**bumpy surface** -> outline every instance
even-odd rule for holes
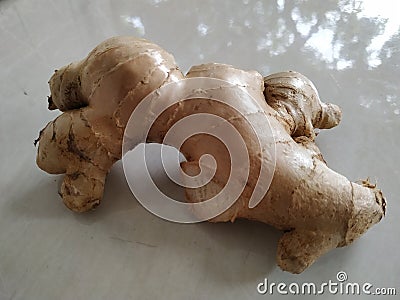
[[[56,174],[66,173],[60,193],[66,206],[75,211],[81,212],[89,210],[97,206],[102,198],[106,174],[114,163],[121,158],[121,147],[124,129],[128,119],[135,106],[148,94],[167,82],[183,78],[174,61],[173,57],[158,46],[147,41],[129,37],[110,38],[98,46],[81,62],[73,63],[56,71],[49,81],[51,93],[49,100],[49,108],[65,112],[49,124],[40,132],[37,162],[39,167],[49,173]]]
[[[380,190],[368,182],[354,183],[328,168],[319,150],[314,143],[316,128],[324,129],[337,126],[342,114],[337,106],[321,102],[314,86],[307,78],[297,72],[281,72],[264,78],[256,71],[243,71],[224,64],[206,64],[193,67],[185,77],[212,77],[240,84],[263,109],[262,113],[248,115],[252,122],[261,123],[269,121],[274,132],[275,140],[271,140],[267,135],[259,137],[261,144],[275,143],[277,157],[275,173],[270,188],[260,203],[254,208],[248,208],[249,199],[257,181],[262,157],[254,142],[254,134],[246,121],[233,110],[206,99],[196,99],[170,107],[152,128],[147,141],[162,143],[167,130],[181,119],[195,112],[213,113],[229,120],[242,135],[249,151],[250,174],[244,190],[237,202],[226,211],[209,221],[224,222],[244,218],[267,223],[285,231],[278,245],[277,258],[279,266],[284,270],[295,273],[301,272],[330,249],[349,244],[385,215],[385,202]],[[102,198],[106,174],[114,163],[121,158],[122,138],[127,121],[133,110],[144,97],[164,84],[184,78],[175,63],[173,57],[158,46],[147,41],[128,37],[116,37],[101,43],[82,61],[68,65],[55,72],[49,82],[51,93],[49,108],[64,111],[60,116],[48,124],[40,133],[37,160],[38,166],[45,171],[54,174],[66,173],[60,193],[66,206],[77,212],[87,211],[97,206]],[[208,184],[199,188],[186,190],[188,202],[199,202],[210,198],[222,189],[229,175],[230,167],[225,162],[228,154],[222,144],[210,136],[200,134],[182,145],[180,150],[188,160],[181,166],[187,174],[196,174],[198,170],[198,160],[205,152],[213,155],[218,165],[215,175]]]

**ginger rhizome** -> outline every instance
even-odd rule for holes
[[[258,179],[262,157],[247,122],[234,109],[222,108],[210,99],[194,99],[180,103],[169,108],[163,113],[151,129],[146,141],[162,143],[167,132],[178,121],[194,113],[213,113],[231,121],[244,138],[248,151],[250,166],[250,172],[244,189],[237,201],[228,210],[208,221],[215,222],[226,222],[241,218],[263,222],[285,231],[278,244],[277,257],[278,265],[284,270],[294,273],[300,273],[322,255],[333,248],[347,245],[384,217],[386,204],[381,191],[367,181],[355,183],[328,168],[315,142],[315,128],[324,129],[331,128],[339,124],[342,112],[336,105],[323,103],[311,81],[297,72],[284,72],[270,75],[264,78],[257,72],[240,70],[228,65],[213,63],[192,67],[186,76],[182,74],[171,55],[158,46],[145,40],[128,37],[115,37],[101,43],[82,61],[68,65],[56,71],[49,81],[50,86],[49,109],[57,109],[64,112],[41,131],[38,140],[37,164],[44,171],[54,174],[65,174],[60,193],[66,206],[77,213],[87,211],[99,205],[103,193],[105,178],[112,165],[121,158],[124,131],[129,118],[137,105],[149,94],[166,84],[186,78],[206,77],[219,79],[241,85],[263,109],[262,113],[248,115],[258,124],[269,123],[276,137],[271,140],[267,135],[258,137],[260,142],[266,145],[273,143],[276,150],[276,167],[269,189],[259,204],[253,208],[249,208],[249,200]],[[192,203],[205,201],[221,191],[226,183],[230,170],[226,163],[227,152],[222,144],[204,133],[182,144],[180,150],[187,160],[181,165],[185,174],[194,175],[199,172],[199,158],[206,153],[212,155],[217,163],[217,169],[211,181],[202,187],[185,189],[187,201]]]

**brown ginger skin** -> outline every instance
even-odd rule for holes
[[[112,165],[121,158],[121,148],[124,129],[130,115],[134,108],[145,96],[165,83],[183,78],[172,56],[160,47],[145,40],[128,37],[116,37],[105,41],[98,46],[82,61],[68,65],[56,71],[49,81],[51,96],[49,100],[49,109],[57,108],[64,113],[48,124],[40,133],[37,159],[37,163],[40,168],[51,174],[66,174],[60,192],[65,205],[72,210],[79,212],[87,211],[95,207],[99,204],[103,194],[105,178]]]
[[[336,126],[340,122],[341,112],[337,106],[321,102],[314,86],[307,78],[296,72],[277,73],[264,78],[256,71],[244,71],[222,64],[207,64],[192,68],[185,77],[211,77],[241,84],[262,108],[263,112],[248,115],[253,122],[261,124],[268,119],[273,129],[275,140],[264,134],[259,137],[263,145],[276,144],[276,168],[270,188],[260,203],[255,208],[249,208],[248,203],[257,180],[262,157],[254,142],[254,133],[246,122],[233,110],[214,103],[207,99],[194,99],[169,108],[154,125],[148,136],[148,141],[162,143],[166,132],[177,121],[195,112],[213,113],[231,121],[243,138],[249,151],[250,173],[246,187],[237,201],[227,211],[209,221],[216,222],[233,221],[236,217],[264,222],[285,231],[278,245],[277,258],[279,266],[284,270],[299,274],[320,256],[333,248],[349,244],[382,218],[385,212],[385,202],[380,191],[367,182],[357,184],[328,168],[318,148],[314,143],[316,128],[324,129]],[[37,162],[40,168],[50,173],[66,173],[60,192],[64,202],[70,209],[80,212],[89,210],[98,205],[103,193],[105,177],[114,162],[121,158],[122,136],[129,117],[136,106],[146,95],[168,82],[183,78],[171,55],[150,42],[127,37],[120,37],[107,40],[94,49],[83,61],[66,66],[55,73],[50,81],[51,96],[48,107],[60,109],[64,113],[48,124],[40,134]],[[188,160],[181,165],[184,171],[192,175],[198,173],[198,161],[205,152],[213,155],[218,165],[214,178],[206,185],[199,188],[186,190],[188,202],[199,202],[210,198],[222,189],[229,175],[230,167],[225,161],[228,154],[222,144],[207,135],[201,134],[183,144],[180,150]]]
[[[209,221],[216,222],[233,221],[236,217],[264,222],[285,231],[278,244],[277,258],[278,264],[282,269],[294,273],[300,273],[320,256],[333,248],[349,244],[382,218],[385,212],[385,202],[380,191],[366,181],[361,184],[354,183],[327,167],[318,148],[314,143],[314,128],[332,128],[340,122],[341,114],[340,110],[336,105],[322,103],[314,86],[307,78],[296,72],[286,72],[274,74],[263,79],[260,74],[253,72],[244,73],[229,66],[211,64],[201,67],[202,71],[198,72],[198,67],[191,68],[187,76],[209,76],[235,82],[239,80],[248,84],[247,89],[263,108],[275,133],[276,157],[276,167],[271,185],[263,200],[254,208],[248,208],[248,201],[258,178],[258,170],[260,163],[259,149],[249,147],[252,169],[244,192],[231,208]],[[220,192],[225,182],[229,169],[220,153],[223,146],[215,144],[213,154],[220,163],[215,176],[210,183],[200,188],[186,190],[187,197],[190,202],[199,202],[210,198]],[[194,175],[199,171],[197,161],[182,164],[184,172]],[[191,157],[199,157],[205,152],[198,148],[189,149]],[[251,136],[250,130],[246,131],[245,123],[238,126],[245,139]],[[269,143],[268,137],[258,136],[264,146]],[[182,152],[186,155],[187,151],[183,146]]]

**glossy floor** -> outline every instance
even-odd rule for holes
[[[0,94],[1,98],[0,129],[0,299],[249,299],[266,297],[257,294],[257,284],[267,278],[270,283],[313,282],[317,284],[335,279],[339,270],[347,273],[349,282],[373,284],[372,292],[376,287],[397,287],[399,294],[400,263],[398,247],[400,243],[398,216],[400,212],[399,189],[400,165],[398,157],[400,145],[400,25],[398,1],[315,1],[248,1],[98,0],[94,1],[18,0],[2,0],[0,4]],[[333,130],[321,132],[317,142],[330,166],[353,180],[369,178],[383,189],[388,200],[388,215],[382,222],[349,247],[332,251],[298,277],[281,271],[275,265],[276,243],[281,233],[266,225],[240,221],[233,224],[211,224],[183,225],[166,222],[149,213],[137,203],[126,184],[120,163],[114,167],[108,178],[103,204],[94,212],[82,215],[73,214],[62,205],[56,191],[62,177],[46,175],[36,167],[33,141],[41,128],[59,113],[47,111],[48,80],[54,69],[85,56],[100,41],[111,36],[127,34],[144,37],[159,44],[172,53],[183,71],[196,64],[213,61],[231,64],[244,69],[255,69],[264,75],[287,69],[300,71],[313,80],[322,98],[342,106],[344,114],[342,124]],[[335,299],[339,296],[325,291],[325,299]],[[279,292],[275,291],[269,298],[279,297]]]

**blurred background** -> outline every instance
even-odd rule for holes
[[[1,99],[0,128],[0,299],[249,299],[267,297],[257,294],[257,284],[265,279],[275,282],[324,282],[335,279],[338,271],[345,271],[352,282],[369,282],[378,287],[397,287],[400,294],[399,224],[396,217],[400,214],[399,194],[400,98],[400,2],[394,0],[266,1],[244,0],[240,1],[108,0],[85,1],[39,0],[0,0],[0,95]],[[295,70],[304,74],[314,82],[323,100],[340,105],[343,110],[343,122],[335,129],[321,132],[316,141],[330,167],[352,180],[369,178],[383,190],[388,202],[388,216],[351,246],[330,252],[299,276],[280,271],[275,263],[276,243],[282,233],[266,225],[237,220],[234,224],[206,224],[184,225],[167,222],[149,213],[137,203],[127,186],[120,163],[116,164],[109,175],[102,205],[94,212],[82,215],[73,214],[64,207],[57,192],[61,177],[45,174],[36,167],[33,141],[42,127],[60,113],[47,111],[48,81],[54,70],[72,61],[80,60],[101,41],[114,35],[132,35],[145,38],[157,43],[173,54],[182,71],[186,72],[190,66],[206,62],[228,63],[243,69],[254,69],[264,75],[283,70]],[[325,294],[327,300],[341,296]],[[290,297],[273,294],[268,297]]]

